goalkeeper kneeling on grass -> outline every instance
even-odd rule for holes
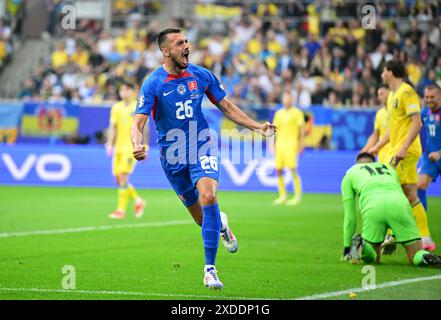
[[[418,229],[412,214],[411,208],[407,199],[402,191],[398,177],[393,167],[380,163],[375,163],[375,157],[368,153],[360,153],[356,159],[356,164],[349,169],[343,179],[341,187],[344,206],[344,245],[343,260],[349,260],[353,263],[358,263],[362,260],[367,263],[380,263],[381,257],[381,245],[385,237],[388,228],[391,229],[397,243],[401,243],[404,247],[410,264],[418,266],[431,265],[441,267],[441,257],[422,249],[422,245]],[[355,216],[356,208],[356,197],[358,197],[362,221],[362,234],[354,235],[356,228],[356,220]]]

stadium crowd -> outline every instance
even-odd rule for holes
[[[441,8],[436,1],[400,1],[375,5],[377,14],[375,30],[363,29],[361,25],[360,6],[367,1],[350,2],[335,0],[331,1],[313,1],[258,4],[219,4],[214,1],[198,1],[193,18],[175,19],[168,26],[183,28],[192,44],[191,62],[211,69],[222,81],[231,98],[242,107],[268,108],[280,102],[281,93],[286,85],[291,87],[296,105],[306,108],[314,104],[323,104],[336,108],[343,107],[364,108],[378,105],[376,98],[376,89],[381,80],[380,75],[385,62],[395,57],[405,61],[410,82],[420,91],[426,85],[432,82],[441,82]],[[161,27],[158,21],[152,20],[145,22],[140,15],[128,15],[126,27],[113,29],[111,34],[106,33],[99,21],[82,20],[77,23],[77,30],[68,32],[56,40],[52,55],[35,68],[34,74],[24,82],[19,98],[45,99],[56,101],[74,100],[89,103],[98,103],[108,100],[116,100],[119,85],[125,78],[140,84],[145,76],[162,63],[162,56],[154,40]],[[209,17],[222,6],[226,15],[237,12],[230,17]]]
[[[4,19],[0,19],[0,69],[8,62],[12,53],[12,30]]]
[[[7,0],[5,4],[5,15],[2,17],[0,17],[0,72],[11,60],[14,53],[14,43],[15,39],[14,36],[19,37],[21,36],[24,11],[24,7],[23,0]]]

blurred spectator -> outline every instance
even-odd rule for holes
[[[324,100],[323,104],[326,106],[328,106],[334,108],[339,108],[343,106],[341,99],[337,94],[335,91],[331,90],[328,95],[328,97]]]
[[[106,32],[102,32],[99,36],[98,43],[98,50],[101,55],[106,58],[109,56],[112,51],[113,45],[113,39],[109,37],[109,36]]]
[[[306,109],[312,104],[325,103],[334,107],[368,107],[376,104],[375,89],[381,81],[381,73],[385,62],[394,57],[402,59],[406,62],[409,79],[418,89],[424,83],[441,80],[441,33],[439,15],[440,6],[436,2],[424,3],[415,1],[405,2],[393,1],[384,3],[376,2],[377,18],[376,28],[372,30],[363,29],[357,16],[360,3],[355,1],[328,0],[320,1],[297,1],[287,0],[278,5],[268,2],[243,3],[234,2],[227,5],[218,1],[204,2],[202,12],[208,15],[186,19],[173,19],[169,26],[183,26],[191,44],[191,61],[211,69],[221,80],[230,97],[245,107],[271,108],[278,103],[280,92],[288,86],[292,90],[295,103]],[[97,102],[116,98],[119,85],[125,79],[141,83],[147,74],[162,64],[162,57],[155,40],[162,25],[155,19],[144,19],[144,15],[157,9],[158,1],[149,1],[157,6],[151,11],[144,1],[118,0],[113,2],[113,15],[118,16],[119,26],[108,33],[102,31],[102,22],[82,19],[77,23],[78,30],[68,32],[56,47],[48,64],[43,67],[37,66],[32,77],[33,83],[26,84],[20,96],[46,99],[57,95],[61,88],[63,97],[77,101]],[[410,20],[407,24],[398,19]]]
[[[57,49],[52,53],[51,58],[51,65],[53,69],[57,69],[57,68],[65,66],[69,61],[69,57],[65,50],[65,46],[63,42],[59,42],[57,46]]]
[[[48,14],[48,21],[46,29],[44,33],[43,34],[43,38],[47,39],[50,37],[54,36],[56,27],[60,16],[63,4],[63,0],[45,0],[46,7]]]
[[[92,47],[91,53],[89,59],[90,64],[94,70],[98,73],[100,73],[104,71],[106,67],[107,66],[106,61],[103,56],[100,52],[98,47],[99,46],[94,43]]]
[[[393,58],[393,54],[389,53],[387,44],[383,41],[377,48],[375,52],[371,55],[370,59],[372,63],[372,67],[374,68],[376,75],[377,79],[380,79],[382,70],[385,63]]]
[[[417,54],[417,47],[414,42],[413,43],[410,37],[407,37],[404,42],[404,46],[402,50],[409,56],[416,56]]]
[[[89,65],[89,53],[84,46],[80,45],[77,45],[74,53],[71,55],[70,60],[74,63],[80,67],[84,67]]]
[[[63,88],[59,86],[56,86],[52,88],[52,92],[50,97],[48,98],[48,102],[53,103],[59,103],[61,104],[66,102],[66,98],[63,95]]]
[[[27,4],[27,0],[6,0],[6,14],[9,19],[9,23],[13,34],[15,34],[21,37],[23,29],[23,22],[25,14],[25,7]]]
[[[377,87],[378,84],[376,78],[373,76],[372,71],[370,68],[366,68],[364,69],[363,69],[361,78],[360,83],[366,88]]]
[[[34,96],[35,92],[35,84],[33,80],[31,79],[27,79],[24,83],[21,88],[22,88],[18,96],[19,99],[26,99],[24,100],[30,99]]]
[[[421,62],[417,60],[414,56],[411,56],[406,66],[406,70],[408,77],[409,81],[416,87],[419,83],[421,79],[422,75],[422,71]]]
[[[419,61],[424,64],[424,63],[428,62],[429,58],[430,58],[431,52],[434,48],[429,43],[427,34],[423,34],[419,40],[418,57]]]
[[[309,60],[313,59],[316,54],[320,49],[320,44],[317,40],[315,35],[311,33],[308,34],[308,39],[304,46],[308,51],[308,56]]]
[[[331,41],[331,45],[334,46],[340,46],[338,47],[342,48],[345,46],[349,32],[347,28],[344,26],[344,22],[340,19],[339,19],[335,22],[335,26],[331,27],[328,32],[328,37]]]
[[[297,81],[294,90],[292,90],[293,101],[295,105],[296,106],[302,108],[307,108],[311,106],[311,95],[308,89],[304,87],[303,83],[301,81]]]
[[[409,38],[410,39],[412,43],[418,43],[419,39],[421,38],[422,34],[421,30],[419,30],[418,24],[417,20],[412,18],[410,21],[410,28],[405,34],[405,38]]]
[[[8,42],[11,40],[12,32],[11,28],[7,24],[5,20],[4,19],[0,19],[0,39],[3,41]]]
[[[6,20],[0,18],[0,69],[1,69],[3,65],[10,61],[13,52],[12,31],[11,27],[10,27],[6,21]]]

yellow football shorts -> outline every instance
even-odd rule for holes
[[[389,145],[387,145],[380,149],[380,150],[378,154],[378,162],[381,163],[385,164],[389,164],[390,158],[390,150]]]
[[[409,155],[406,157],[398,163],[395,168],[398,175],[399,176],[401,185],[406,184],[417,184],[418,180],[417,166],[419,158],[420,157],[418,157],[414,155]],[[393,160],[393,156],[390,156],[391,162],[392,163],[394,159]]]
[[[120,174],[131,174],[134,168],[136,160],[134,158],[132,153],[115,153],[113,157],[112,168],[113,175],[116,176]]]
[[[298,156],[298,152],[297,151],[289,150],[291,151],[283,150],[279,150],[275,152],[275,166],[277,170],[281,170],[285,168],[291,169],[295,169],[297,168]]]

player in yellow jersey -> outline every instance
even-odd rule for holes
[[[140,218],[143,214],[145,205],[145,201],[140,198],[135,189],[129,182],[129,176],[132,172],[136,161],[133,156],[133,149],[130,135],[135,111],[137,103],[136,98],[136,90],[135,85],[129,82],[125,82],[120,86],[119,93],[121,101],[112,106],[110,118],[110,123],[108,137],[108,141],[106,144],[106,149],[108,156],[113,155],[112,164],[113,175],[115,176],[118,187],[118,201],[117,208],[109,217],[115,219],[125,218],[125,216],[128,200],[131,199],[135,201],[135,217]],[[144,136],[144,142],[148,141]]]
[[[368,152],[377,154],[381,148],[388,142],[390,143],[389,163],[394,166],[398,174],[402,188],[408,199],[420,233],[424,248],[433,250],[435,246],[431,238],[426,213],[424,208],[417,195],[417,184],[418,180],[417,167],[418,160],[422,153],[422,149],[419,134],[422,127],[420,101],[418,96],[413,87],[404,81],[406,75],[404,62],[397,60],[390,60],[385,64],[382,75],[383,82],[389,85],[391,91],[388,97],[387,104],[387,109],[389,116],[389,129],[376,145]]]
[[[388,127],[388,116],[386,106],[389,93],[389,89],[387,85],[381,84],[377,91],[377,97],[380,102],[380,109],[376,112],[374,126],[374,130],[371,135],[370,135],[366,144],[362,149],[360,153],[368,152],[384,135],[387,131]],[[381,163],[388,164],[388,159],[387,159],[389,152],[389,142],[379,150],[378,155],[378,162]]]
[[[274,202],[274,204],[280,204],[285,203],[288,205],[297,205],[301,199],[301,187],[300,178],[297,172],[297,166],[298,154],[303,152],[304,148],[304,116],[303,112],[292,104],[293,98],[290,90],[286,90],[283,94],[282,100],[283,108],[277,111],[274,116],[274,124],[278,129],[274,147],[275,155],[275,165],[278,176],[278,182],[279,196]],[[290,169],[293,179],[294,197],[288,201],[283,174],[283,169]]]

